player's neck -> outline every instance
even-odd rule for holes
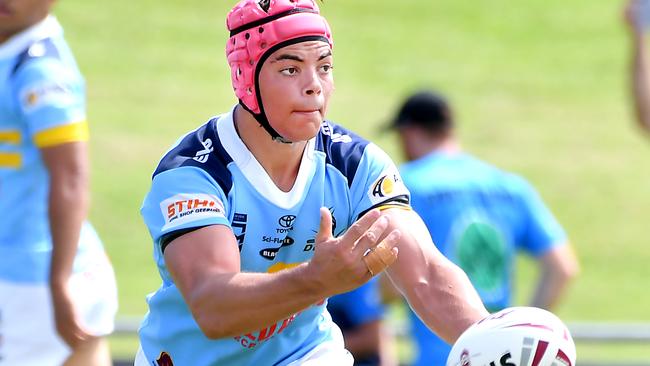
[[[22,29],[15,31],[11,31],[1,32],[0,35],[0,46],[4,44],[10,39],[17,34],[25,30],[23,29]]]
[[[304,150],[307,144],[305,141],[298,142],[287,144],[272,140],[268,132],[259,125],[259,123],[241,108],[237,108],[235,112],[234,124],[239,135],[242,141],[279,189],[286,192],[290,191],[294,184],[299,170]]]
[[[5,30],[0,33],[0,46],[4,44],[8,41],[13,37],[25,31],[35,25],[43,21],[50,13],[46,13],[43,15],[39,14],[29,21],[18,28],[9,30]]]

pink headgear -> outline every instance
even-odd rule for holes
[[[230,12],[227,17],[227,27],[230,32],[230,38],[226,47],[227,60],[231,69],[231,78],[235,93],[244,107],[254,114],[263,126],[267,123],[257,86],[257,81],[259,70],[266,57],[276,50],[287,45],[298,42],[319,39],[333,45],[331,30],[326,20],[320,15],[318,5],[312,0],[241,0]],[[260,121],[259,115],[265,120]]]

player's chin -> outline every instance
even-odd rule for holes
[[[313,115],[305,116],[300,116],[299,118],[295,118],[291,126],[293,126],[293,134],[298,135],[304,138],[305,141],[315,136],[318,132],[323,121],[322,115],[318,114]]]
[[[289,138],[290,141],[296,142],[303,141],[307,141],[315,137],[318,132],[318,129],[313,129],[309,128],[311,129],[302,129],[298,131],[294,131],[290,134],[287,134]]]

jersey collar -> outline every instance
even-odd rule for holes
[[[230,113],[223,115],[217,122],[217,132],[222,145],[231,157],[242,173],[254,188],[265,198],[277,206],[285,209],[289,209],[293,207],[301,201],[315,172],[315,137],[309,140],[305,148],[296,180],[293,187],[289,192],[285,192],[279,189],[271,179],[261,165],[245,145],[235,130],[233,117],[235,108],[233,108]]]

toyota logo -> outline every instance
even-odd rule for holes
[[[294,220],[295,222],[296,216],[294,215],[285,215],[281,217],[280,217],[278,221],[279,225],[285,228],[289,228],[292,227]]]

